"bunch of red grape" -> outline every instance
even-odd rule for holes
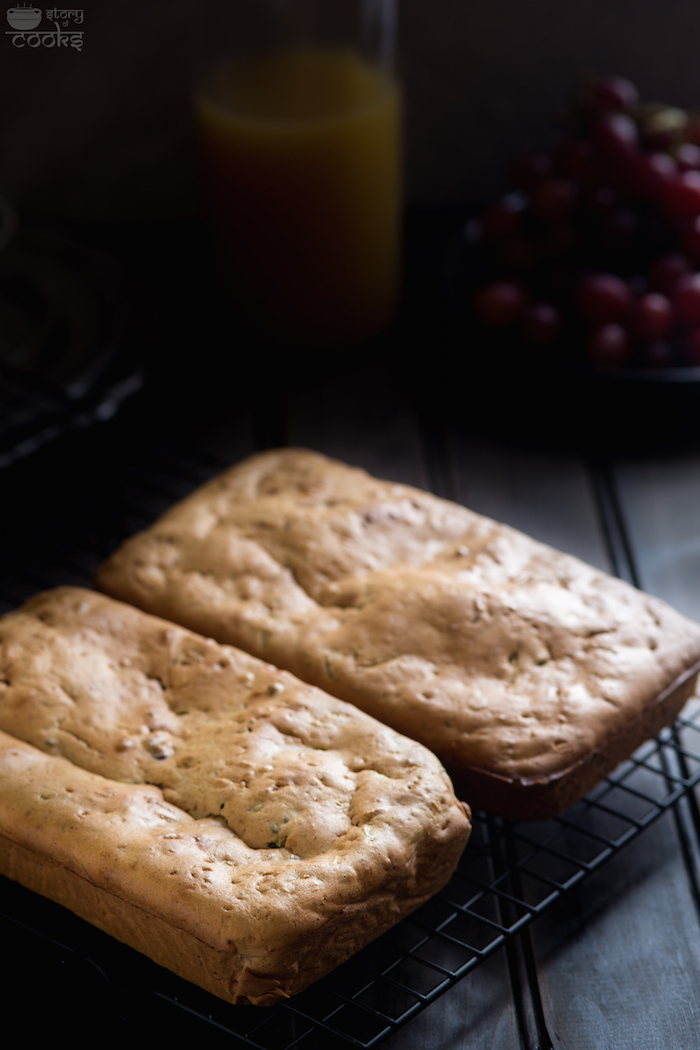
[[[487,208],[467,227],[471,248],[478,257],[479,286],[471,300],[478,323],[486,329],[517,336],[535,350],[562,353],[568,346],[596,365],[656,367],[700,365],[700,116],[669,106],[640,104],[635,86],[623,78],[609,77],[598,80],[578,98],[572,112],[566,137],[548,153],[533,153],[517,159],[511,172],[514,190]]]

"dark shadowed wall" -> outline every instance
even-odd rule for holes
[[[401,56],[406,95],[407,196],[410,202],[450,202],[486,195],[500,188],[508,158],[516,151],[547,143],[554,136],[553,121],[577,81],[593,73],[620,72],[637,82],[643,98],[700,108],[700,2],[696,0],[526,0],[401,0]],[[79,0],[84,10],[83,48],[15,48],[6,32],[0,37],[0,189],[25,207],[52,214],[88,218],[159,217],[192,213],[197,208],[193,185],[188,103],[190,43],[202,7],[194,0]]]

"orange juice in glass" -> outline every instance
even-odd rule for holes
[[[362,22],[361,11],[367,7],[387,15],[394,0],[324,0],[254,0],[258,10],[286,11],[297,31],[273,34],[271,46],[243,49],[214,63],[200,83],[195,100],[202,179],[210,217],[230,278],[241,302],[265,329],[290,344],[314,346],[350,344],[377,336],[390,325],[396,310],[400,275],[400,190],[401,184],[400,93],[388,59],[389,50],[343,40]],[[357,14],[356,20],[348,19],[341,32],[328,30],[326,22],[295,22],[295,8],[307,12],[314,7]],[[251,7],[247,0],[236,0],[242,9]],[[382,40],[381,31],[370,40]]]

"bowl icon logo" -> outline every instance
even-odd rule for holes
[[[43,12],[39,9],[35,7],[22,6],[20,7],[14,7],[7,10],[7,20],[12,29],[19,31],[27,31],[35,29],[42,20]]]

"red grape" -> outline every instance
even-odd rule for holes
[[[593,132],[594,142],[604,157],[617,167],[635,157],[638,151],[638,131],[634,120],[625,114],[615,112],[606,114],[599,118],[594,126]]]
[[[635,334],[643,340],[657,340],[662,339],[668,335],[673,323],[673,309],[668,298],[658,293],[651,292],[644,295],[633,304],[631,315],[631,327]]]
[[[672,217],[678,219],[693,218],[700,213],[700,171],[688,170],[676,174],[669,178],[663,190],[663,203],[668,214]]]
[[[668,150],[679,137],[685,133],[688,123],[688,117],[685,111],[676,107],[666,106],[660,106],[647,114],[641,125],[641,136],[645,147],[653,151]]]
[[[680,277],[692,271],[692,265],[687,257],[679,253],[670,253],[659,257],[655,260],[650,269],[650,279],[653,286],[666,296],[672,296],[675,287]]]
[[[480,238],[471,242],[489,282],[473,296],[474,313],[483,325],[534,349],[554,345],[564,353],[561,331],[584,331],[588,359],[597,364],[666,366],[682,358],[700,366],[700,117],[678,107],[640,104],[635,86],[623,77],[601,77],[580,95],[569,125],[575,129],[549,152],[531,152],[516,159],[511,172],[517,191],[494,201],[475,221]]]
[[[684,322],[692,324],[700,324],[700,273],[689,273],[680,277],[676,283],[673,295],[673,304],[679,316]]]
[[[607,76],[601,78],[593,87],[593,103],[597,108],[605,110],[626,110],[637,104],[639,100],[637,89],[630,81],[624,78],[615,76]]]
[[[478,317],[486,327],[506,327],[515,323],[520,319],[525,305],[526,299],[524,291],[520,286],[510,282],[494,282],[479,290],[475,298],[475,306]]]
[[[544,347],[554,341],[561,329],[561,316],[559,310],[550,304],[544,303],[534,303],[526,307],[523,316],[523,332],[527,341],[534,346]]]
[[[672,177],[677,172],[677,166],[673,159],[667,153],[653,153],[649,154],[641,154],[634,160],[630,175],[631,188],[636,195],[646,200],[651,200],[659,198]]]
[[[621,325],[613,323],[608,323],[594,330],[588,341],[588,355],[595,364],[614,367],[624,365],[628,360],[630,353],[630,347],[628,335]]]
[[[676,151],[675,155],[677,164],[680,170],[700,170],[700,146],[691,142],[685,142],[680,145]]]
[[[604,325],[610,322],[618,322],[625,319],[629,310],[631,298],[628,288],[622,279],[611,274],[587,274],[579,280],[577,291],[577,302],[579,310],[585,319],[595,324]]]

